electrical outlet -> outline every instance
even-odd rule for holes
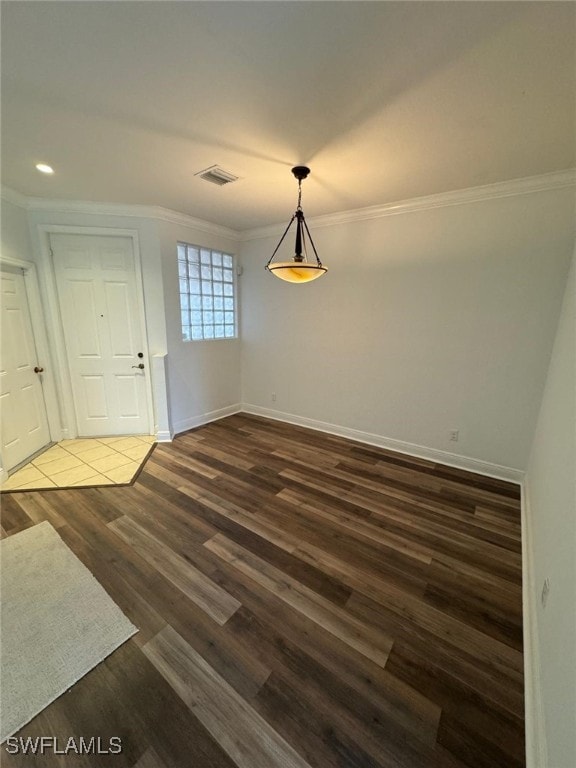
[[[541,603],[544,609],[546,606],[549,595],[550,587],[550,581],[547,577],[544,581],[541,593]]]
[[[271,395],[271,398],[272,402],[276,402],[276,394],[274,391]]]
[[[452,441],[458,441],[459,439],[459,430],[450,430],[449,433],[449,440]]]

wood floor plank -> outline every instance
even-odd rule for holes
[[[259,695],[256,703],[262,713],[286,739],[298,744],[304,755],[312,765],[319,760],[321,765],[333,768],[400,768],[398,763],[390,762],[389,755],[382,749],[378,749],[376,757],[368,752],[361,743],[351,737],[332,716],[328,715],[318,707],[318,702],[309,697],[303,698],[299,687],[292,677],[287,678],[275,675],[271,677]],[[281,714],[287,712],[288,716]]]
[[[421,593],[427,583],[413,563],[408,564],[408,559],[397,549],[382,552],[383,547],[373,546],[371,539],[345,537],[338,531],[338,525],[328,527],[324,521],[336,519],[332,516],[323,517],[320,527],[308,524],[303,512],[305,508],[300,505],[296,508],[284,503],[284,510],[280,512],[280,505],[275,501],[261,509],[250,503],[246,505],[253,508],[248,511],[236,504],[202,489],[195,489],[188,486],[180,486],[178,491],[200,502],[199,514],[205,514],[206,507],[253,532],[287,552],[292,553],[302,544],[307,542],[315,542],[322,545],[323,549],[310,543],[310,547],[322,552],[327,548],[340,553],[345,550],[344,557],[351,558],[353,562],[369,562],[367,568],[383,574],[392,581]],[[356,533],[351,525],[351,533]],[[428,562],[428,558],[424,558],[424,563]],[[360,546],[359,541],[365,542]],[[314,522],[308,519],[308,523]]]
[[[515,484],[258,416],[236,414],[192,430],[155,449],[133,486],[4,493],[1,535],[7,537],[47,519],[140,631],[21,730],[21,735],[121,735],[125,746],[122,756],[84,755],[65,759],[70,768],[434,768],[525,768],[520,493]],[[7,768],[62,768],[59,756],[1,756]]]
[[[508,735],[508,741],[502,744],[493,740],[491,732],[481,733],[479,729],[470,727],[459,718],[443,714],[438,733],[438,743],[449,749],[450,752],[469,764],[473,763],[480,768],[493,768],[505,765],[508,768],[522,768],[524,761],[521,754],[511,754],[511,750],[506,748],[506,744],[511,744]],[[517,744],[522,739],[516,739]]]
[[[167,764],[162,760],[154,749],[150,746],[134,766],[134,768],[168,768]]]
[[[417,622],[407,620],[398,613],[355,592],[346,605],[353,615],[395,638],[392,653],[405,647],[414,652],[419,660],[431,660],[440,668],[467,681],[471,689],[490,699],[491,695],[509,711],[516,714],[522,711],[523,699],[522,674],[514,666],[509,668],[502,662],[498,665],[493,664],[488,653],[484,654],[482,659],[476,657],[473,649],[468,650],[463,643],[454,643],[438,634],[430,631]],[[385,668],[398,674],[390,664],[390,658]]]
[[[359,592],[374,599],[378,599],[385,595],[392,582],[372,572],[366,568],[362,568],[317,547],[303,542],[294,550],[293,555],[304,562],[315,566],[320,570],[339,580],[351,590]],[[391,584],[401,591],[419,595],[423,594],[429,583],[422,581],[420,589],[414,590],[411,584],[408,588],[403,584],[394,586],[394,579]]]
[[[219,534],[207,542],[204,546],[263,586],[300,612],[381,666],[385,666],[393,641],[384,635],[373,631],[361,622],[319,596],[311,590],[238,545]]]
[[[206,663],[202,657],[171,628],[167,626],[144,647],[143,651],[168,682],[239,768],[310,768],[308,763],[251,707]]]
[[[67,523],[58,512],[54,509],[52,505],[48,504],[41,494],[31,492],[25,493],[23,492],[16,494],[12,497],[18,505],[32,522],[36,524],[44,521],[48,521],[57,530]]]
[[[142,591],[146,598],[155,609],[214,669],[224,679],[247,700],[255,696],[270,674],[270,669],[260,661],[253,648],[244,648],[231,633],[226,631],[227,624],[221,625],[215,622],[203,611],[178,590],[176,596],[174,587],[163,579],[148,585],[142,585]]]
[[[12,494],[4,492],[2,495],[2,524],[5,530],[9,534],[17,530],[21,530],[35,522],[27,513],[23,507],[19,503],[18,498],[18,494]]]
[[[431,563],[432,551],[429,547],[420,545],[398,535],[381,530],[372,524],[366,523],[348,514],[339,511],[329,512],[319,504],[309,503],[303,494],[286,488],[278,494],[279,498],[295,504],[313,513],[317,516],[330,521],[343,528],[355,535],[364,537],[370,541],[389,548],[395,549],[406,556],[427,564]]]
[[[499,685],[490,671],[475,665],[472,659],[464,655],[456,655],[451,648],[435,645],[427,639],[408,632],[406,636],[396,639],[386,667],[389,672],[409,684],[446,709],[457,708],[464,709],[471,703],[477,704],[485,712],[497,712],[513,722],[523,718],[524,697],[522,689],[498,679]]]
[[[523,674],[523,660],[521,652],[456,618],[413,596],[393,587],[380,585],[380,589],[376,596],[375,614],[382,606],[413,626],[418,626],[437,638],[441,642],[446,642],[472,655],[487,664],[492,666],[501,673],[521,681]]]
[[[492,526],[479,524],[478,518],[463,523],[456,519],[454,515],[449,516],[449,520],[443,519],[438,515],[421,508],[411,511],[405,504],[402,509],[395,509],[393,505],[386,505],[371,514],[371,518],[380,521],[393,521],[409,528],[416,528],[421,531],[469,546],[486,546],[487,551],[496,552],[500,555],[507,556],[509,551],[520,556],[521,550],[517,535],[494,530]],[[522,558],[510,556],[511,560],[520,566]]]
[[[162,629],[168,623],[133,586],[123,577],[114,564],[103,560],[97,551],[90,547],[75,530],[67,524],[57,530],[64,542],[70,546],[78,557],[97,579],[107,592],[114,594],[115,601],[127,616],[139,630],[133,637],[133,641],[140,646]]]
[[[218,624],[224,624],[239,607],[240,603],[220,588],[183,558],[176,554],[140,525],[126,516],[123,516],[108,524],[109,528],[119,535],[130,546],[147,560],[194,603],[203,609]]]
[[[101,710],[113,709],[119,713],[116,725],[132,742],[140,747],[139,755],[143,747],[152,747],[168,768],[185,768],[193,755],[193,766],[200,768],[235,768],[235,764],[194,714],[185,704],[142,651],[130,642],[106,660],[105,664],[112,684],[101,694],[102,698],[98,703]],[[72,723],[76,720],[76,708],[85,706],[86,728],[89,728],[93,716],[90,712],[90,688],[83,686],[78,691],[83,693],[83,705],[72,699],[69,704]],[[136,723],[131,727],[121,724],[132,718]],[[110,768],[114,768],[115,762],[110,762]],[[111,700],[116,697],[118,704]]]
[[[184,435],[181,442],[184,446],[189,445],[193,448],[195,455],[200,457],[204,457],[203,461],[210,460],[216,460],[222,465],[239,468],[243,470],[251,470],[255,465],[253,461],[248,461],[235,454],[228,451],[224,451],[212,445],[211,441],[205,439],[198,441],[190,440],[190,436]],[[168,445],[168,451],[175,456],[181,456],[182,453],[179,447],[174,447],[173,451]]]
[[[190,546],[201,544],[215,534],[216,530],[210,525],[194,514],[194,506],[185,504],[186,500],[179,497],[176,503],[169,497],[159,494],[156,489],[152,489],[143,483],[139,483],[128,490],[123,508],[123,513],[137,520],[154,522],[156,526],[179,537],[182,542]],[[168,493],[173,489],[169,486],[165,486]]]
[[[281,616],[269,614],[258,616],[242,607],[234,616],[228,626],[238,639],[250,647],[254,638],[258,637],[258,650],[270,668],[277,671],[294,670],[291,659],[304,657],[306,670],[297,672],[306,680],[311,676],[328,681],[326,687],[333,691],[337,686],[342,693],[342,697],[352,703],[356,701],[358,695],[364,700],[370,702],[381,722],[389,724],[425,744],[435,744],[441,708],[417,691],[328,633],[314,635],[313,642],[306,642],[310,621],[303,617],[284,622]],[[257,699],[263,698],[260,691]]]
[[[241,507],[206,491],[202,492],[182,485],[179,489],[183,494],[200,501],[202,505],[214,511],[219,515],[224,516],[281,548],[287,552],[291,552],[298,546],[300,539],[296,536],[284,531],[280,527],[269,522],[255,510],[250,514]]]
[[[430,567],[427,587],[423,594],[424,601],[444,613],[462,621],[483,633],[507,644],[521,653],[523,646],[522,619],[522,605],[520,596],[508,599],[506,594],[495,596],[493,587],[488,589],[485,584],[456,573],[445,565],[434,560]]]

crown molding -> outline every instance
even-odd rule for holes
[[[307,218],[308,223],[316,228],[325,227],[409,213],[506,197],[529,194],[568,187],[576,185],[576,168],[562,171],[481,186],[429,195],[412,199]],[[277,236],[282,224],[278,224],[242,231],[239,236],[241,241]]]
[[[308,223],[318,228],[403,214],[506,197],[530,194],[569,187],[576,185],[576,168],[492,184],[430,195],[396,202],[322,215],[308,219]],[[3,186],[1,190],[1,198],[30,211],[44,211],[155,219],[182,226],[191,227],[203,232],[237,241],[244,241],[276,236],[283,223],[240,231],[158,206],[130,205],[30,197]]]
[[[179,212],[157,206],[131,205],[85,201],[80,201],[34,197],[27,197],[6,187],[2,187],[1,197],[30,211],[44,211],[81,214],[154,219],[193,228],[206,233],[234,240],[238,240],[239,233],[235,230]]]
[[[150,217],[160,220],[175,224],[194,228],[207,233],[238,241],[240,233],[236,230],[211,222],[193,217],[187,214],[157,206],[149,209],[152,212]]]
[[[28,198],[20,193],[12,189],[5,186],[2,186],[0,190],[0,198],[16,206],[26,209],[27,207],[27,202]]]

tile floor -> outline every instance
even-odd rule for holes
[[[44,489],[59,487],[108,485],[129,483],[141,466],[155,441],[153,436],[138,435],[134,436],[65,440],[58,443],[36,457],[28,464],[21,468],[0,485],[0,491]]]

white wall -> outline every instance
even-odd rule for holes
[[[242,363],[243,402],[249,407],[357,430],[417,446],[444,451],[509,468],[524,469],[537,416],[573,241],[573,189],[562,189],[414,212],[311,229],[318,251],[330,272],[313,283],[297,286],[277,280],[263,269],[280,236],[243,242]],[[458,443],[448,441],[448,430],[460,430]]]
[[[535,687],[534,695],[540,698],[545,736],[541,745],[543,755],[535,760],[530,768],[574,768],[576,764],[576,441],[576,251],[566,291],[525,481],[525,500],[526,518],[525,545],[529,546],[528,561],[531,593],[528,601],[530,628],[533,632]],[[545,578],[550,579],[550,589],[546,606],[542,606],[540,595]]]
[[[28,228],[27,213],[24,209],[6,200],[2,200],[0,213],[1,221],[1,252],[3,256],[23,260],[33,261],[33,257]]]
[[[179,433],[211,419],[239,410],[240,400],[240,339],[230,339],[188,342],[182,341],[177,260],[177,242],[187,242],[235,254],[237,250],[237,243],[233,239],[201,230],[192,226],[161,221],[159,225],[161,258],[165,300],[168,347],[168,376],[173,432]]]
[[[60,211],[56,202],[53,210],[44,207],[27,211],[3,200],[7,212],[3,219],[3,249],[20,257],[35,260],[38,265],[49,330],[54,370],[65,371],[66,363],[56,344],[56,298],[50,295],[48,273],[50,268],[46,261],[41,227],[56,225],[61,226],[136,230],[138,237],[141,260],[148,341],[151,358],[150,367],[155,405],[156,432],[164,437],[190,428],[207,420],[238,410],[240,401],[240,339],[189,343],[181,341],[179,297],[176,246],[179,240],[219,249],[231,253],[237,253],[236,238],[218,234],[218,228],[196,226],[192,223],[177,223],[146,216],[115,215],[107,213],[91,213],[87,204],[86,210],[70,212],[65,202]],[[62,425],[65,431],[73,420],[71,408],[66,408],[67,393],[65,377],[59,376],[56,384],[60,400]],[[165,355],[165,360],[157,359]]]
[[[28,213],[35,259],[42,260],[37,224],[135,229],[139,232],[150,353],[168,355],[168,383],[162,383],[170,402],[172,431],[180,431],[236,409],[241,402],[283,418],[307,419],[320,426],[358,430],[356,437],[398,441],[397,446],[413,452],[437,451],[436,458],[471,457],[481,471],[524,470],[542,392],[568,264],[573,227],[572,187],[501,198],[312,229],[318,247],[330,270],[327,276],[307,286],[294,286],[275,279],[263,268],[278,238],[254,239],[242,244],[241,319],[242,340],[191,343],[181,342],[175,247],[179,239],[233,252],[238,250],[234,237],[188,223],[135,216],[34,209]],[[23,210],[6,203],[12,214],[4,230],[23,233]],[[449,442],[447,432],[460,429],[460,441]],[[6,234],[5,241],[18,242],[17,236]],[[238,383],[242,364],[242,389]]]

